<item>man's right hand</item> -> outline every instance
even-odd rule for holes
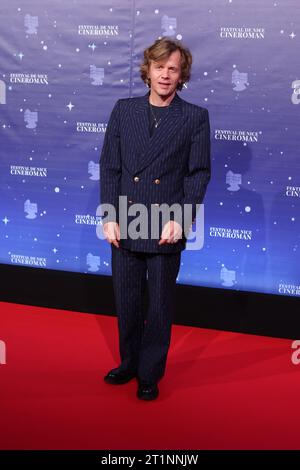
[[[118,248],[119,248],[120,234],[120,230],[119,226],[117,222],[106,222],[103,227],[103,231],[106,239],[109,243],[111,243]]]

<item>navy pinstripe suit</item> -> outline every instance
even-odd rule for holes
[[[155,239],[150,237],[151,229],[150,209],[165,204],[192,204],[192,219],[196,217],[196,205],[202,202],[210,176],[210,132],[208,110],[185,101],[176,93],[170,105],[169,113],[150,138],[149,129],[149,93],[143,96],[135,98],[119,99],[113,109],[107,128],[100,160],[101,203],[111,203],[116,209],[117,222],[122,223],[120,216],[119,196],[127,196],[126,211],[135,203],[143,203],[149,210],[149,229],[148,238],[121,239],[119,249],[112,245],[112,271],[119,330],[119,341],[121,361],[120,369],[136,371],[140,380],[149,383],[157,382],[164,374],[171,333],[174,292],[176,280],[180,265],[180,255],[186,244],[185,236],[176,243],[158,245],[159,237]],[[147,283],[149,294],[149,306],[147,312],[143,312],[143,295]],[[128,217],[127,224],[133,219]],[[159,235],[163,228],[160,224]]]

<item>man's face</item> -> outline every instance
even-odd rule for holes
[[[159,61],[151,61],[148,73],[148,77],[151,81],[151,94],[158,95],[165,98],[171,95],[175,92],[177,85],[180,81],[181,73],[181,55],[179,50],[175,50],[167,59]]]

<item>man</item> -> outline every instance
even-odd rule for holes
[[[190,78],[192,59],[191,52],[178,41],[168,38],[162,38],[144,51],[144,60],[140,68],[142,80],[149,86],[150,92],[141,97],[118,100],[111,114],[104,141],[100,162],[101,204],[111,204],[115,209],[103,219],[104,234],[112,249],[112,272],[118,322],[121,364],[106,375],[103,380],[111,384],[123,384],[136,377],[138,381],[137,398],[144,400],[154,400],[159,394],[158,383],[164,374],[171,335],[176,279],[179,270],[181,251],[185,248],[187,232],[196,215],[197,205],[202,203],[210,176],[210,133],[208,113],[206,109],[182,100],[177,93]],[[130,227],[138,228],[132,217],[137,206],[142,213],[139,219],[140,235]],[[143,296],[147,284],[149,295],[149,304],[145,317],[143,310]],[[161,207],[174,206],[176,210],[161,212],[162,221],[159,214]],[[185,216],[182,210],[189,205],[191,209],[191,218]]]

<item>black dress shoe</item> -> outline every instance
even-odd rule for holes
[[[157,398],[159,394],[159,391],[157,383],[148,384],[148,383],[139,382],[139,384],[137,392],[137,397],[142,400],[153,400]]]
[[[136,372],[126,371],[120,371],[117,369],[113,369],[104,377],[104,381],[107,383],[115,385],[119,385],[124,384],[128,382],[136,376]]]

